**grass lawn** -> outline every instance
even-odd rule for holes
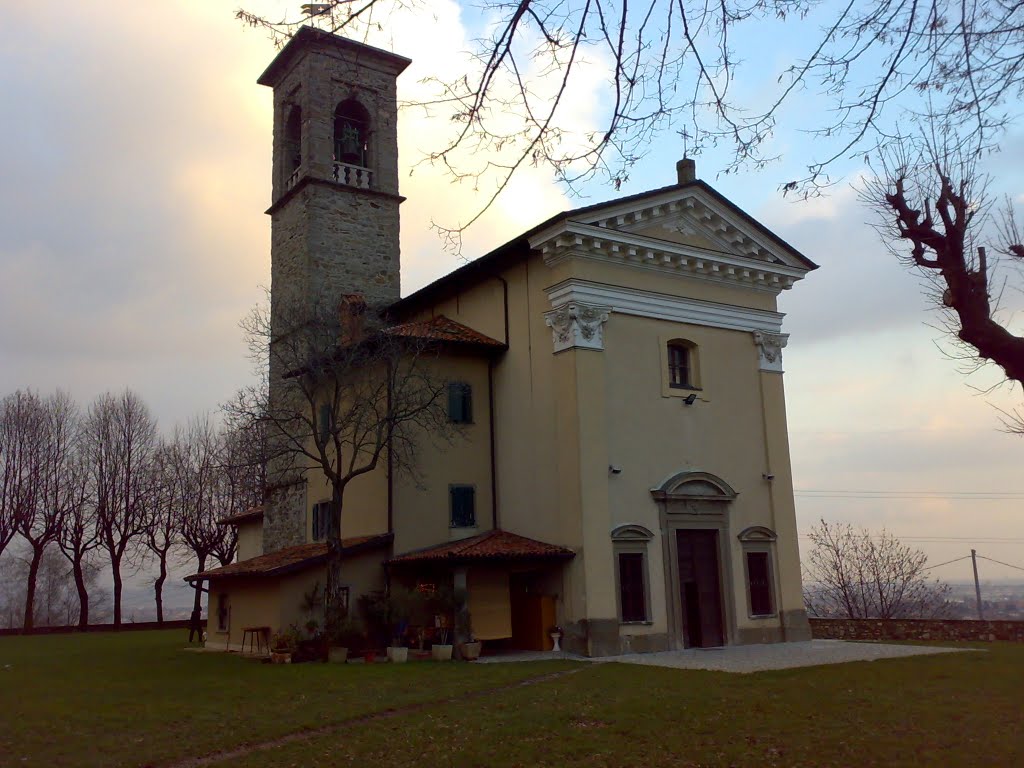
[[[179,760],[337,723],[309,738],[216,763],[222,766],[570,766],[805,765],[828,766],[899,765],[1024,766],[1024,645],[991,645],[982,653],[950,654],[741,675],[610,664],[585,666],[573,674],[452,704],[439,703],[462,692],[496,688],[574,666],[564,662],[501,665],[413,664],[402,666],[258,665],[231,656],[181,653],[182,632],[0,639],[0,765],[170,765]],[[422,702],[438,702],[415,710],[346,724],[346,719]]]

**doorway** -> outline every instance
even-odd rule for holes
[[[721,585],[718,551],[719,550],[718,531],[713,529],[677,529],[676,536],[680,596],[684,647],[716,647],[724,645]]]

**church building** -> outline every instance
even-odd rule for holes
[[[325,296],[337,306],[356,294],[396,333],[432,342],[449,389],[445,405],[459,438],[443,449],[422,449],[417,482],[383,465],[351,482],[340,526],[348,600],[392,583],[452,583],[465,589],[475,635],[488,648],[547,650],[550,626],[561,627],[565,649],[590,656],[810,639],[803,601],[783,381],[782,351],[787,342],[776,298],[817,266],[697,177],[693,159],[679,161],[664,187],[560,213],[406,297],[400,296],[398,151],[396,81],[410,61],[394,54],[306,27],[283,48],[257,82],[273,89],[272,304]],[[264,507],[223,521],[239,528],[239,561],[192,577],[210,581],[209,646],[241,650],[244,628],[258,626],[277,631],[301,620],[302,595],[325,581],[327,556],[322,511],[331,498],[329,484],[314,471],[270,489]]]

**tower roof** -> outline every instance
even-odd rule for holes
[[[315,50],[323,52],[335,52],[349,58],[358,58],[363,65],[373,66],[394,76],[399,75],[411,63],[410,59],[309,26],[302,26],[281,50],[263,73],[257,80],[257,84],[275,87],[305,51]]]

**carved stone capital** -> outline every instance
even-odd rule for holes
[[[603,325],[608,319],[611,307],[591,305],[575,301],[571,301],[545,313],[545,324],[552,328],[554,352],[558,352],[575,347],[589,349],[603,350]]]
[[[782,372],[782,350],[788,343],[788,334],[776,333],[767,331],[755,330],[753,334],[753,340],[759,349],[759,366],[761,371]]]

